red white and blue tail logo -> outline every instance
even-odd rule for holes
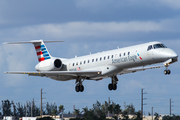
[[[35,47],[37,54],[39,62],[46,60],[51,59],[50,55],[45,45],[43,44],[40,45],[40,44],[36,46]]]

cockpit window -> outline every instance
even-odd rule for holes
[[[161,48],[168,48],[163,44],[155,44],[153,45],[154,49]]]
[[[147,51],[152,50],[150,49],[154,49],[153,48],[151,44],[150,47],[149,45]]]

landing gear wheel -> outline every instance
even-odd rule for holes
[[[82,92],[84,91],[84,86],[82,85],[79,86],[79,91]]]
[[[76,92],[79,92],[80,90],[79,84],[78,86],[77,84],[75,88]]]
[[[108,86],[109,90],[112,90],[113,88],[113,84],[109,84]]]
[[[114,84],[113,86],[113,90],[116,90],[117,88],[117,84]]]
[[[170,74],[172,72],[169,70],[167,70],[167,74]]]
[[[167,75],[168,73],[168,76],[171,72],[169,69],[168,70],[164,70],[164,74]]]

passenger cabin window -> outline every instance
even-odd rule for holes
[[[106,58],[107,57],[104,57],[104,61]]]
[[[154,49],[161,48],[168,48],[163,44],[155,44],[153,45]]]
[[[71,66],[74,66],[74,62],[73,65]]]
[[[78,65],[78,62],[75,64]]]
[[[125,57],[125,52],[124,55]]]
[[[121,53],[119,55],[121,58]]]
[[[102,57],[100,57],[100,62],[102,59]]]
[[[128,52],[128,55],[130,55],[130,52]]]
[[[94,59],[92,59],[92,62],[94,62]]]
[[[113,54],[112,57],[110,58],[113,58]]]
[[[98,61],[98,58],[96,58],[96,61]]]
[[[88,62],[89,64],[89,59]]]
[[[149,45],[147,51],[152,50],[150,49],[154,49],[153,48],[151,44],[150,47]]]
[[[109,55],[108,58],[109,60]]]
[[[86,62],[87,61],[84,61],[84,65]]]
[[[82,60],[80,63],[81,66],[82,62]]]

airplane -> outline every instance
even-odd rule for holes
[[[172,72],[168,68],[169,65],[173,63],[178,61],[178,55],[171,49],[165,46],[163,43],[154,41],[155,42],[150,42],[142,44],[106,51],[79,57],[75,56],[75,58],[68,59],[56,57],[52,57],[44,43],[55,42],[64,42],[62,41],[50,41],[36,40],[32,40],[28,42],[17,42],[3,43],[6,44],[19,44],[30,43],[34,45],[38,59],[39,63],[35,67],[36,71],[20,71],[4,72],[10,74],[26,74],[30,76],[34,76],[47,77],[56,80],[61,81],[76,80],[75,85],[76,83],[75,90],[77,92],[84,92],[83,80],[93,80],[97,81],[101,80],[105,78],[111,78],[111,82],[108,86],[108,90],[117,90],[117,82],[119,81],[117,75],[121,75],[129,73],[133,73],[139,71],[143,71],[147,69],[151,69],[163,67],[165,66],[164,75],[168,75]],[[165,65],[155,66],[148,66],[154,64],[158,63],[162,63]]]

